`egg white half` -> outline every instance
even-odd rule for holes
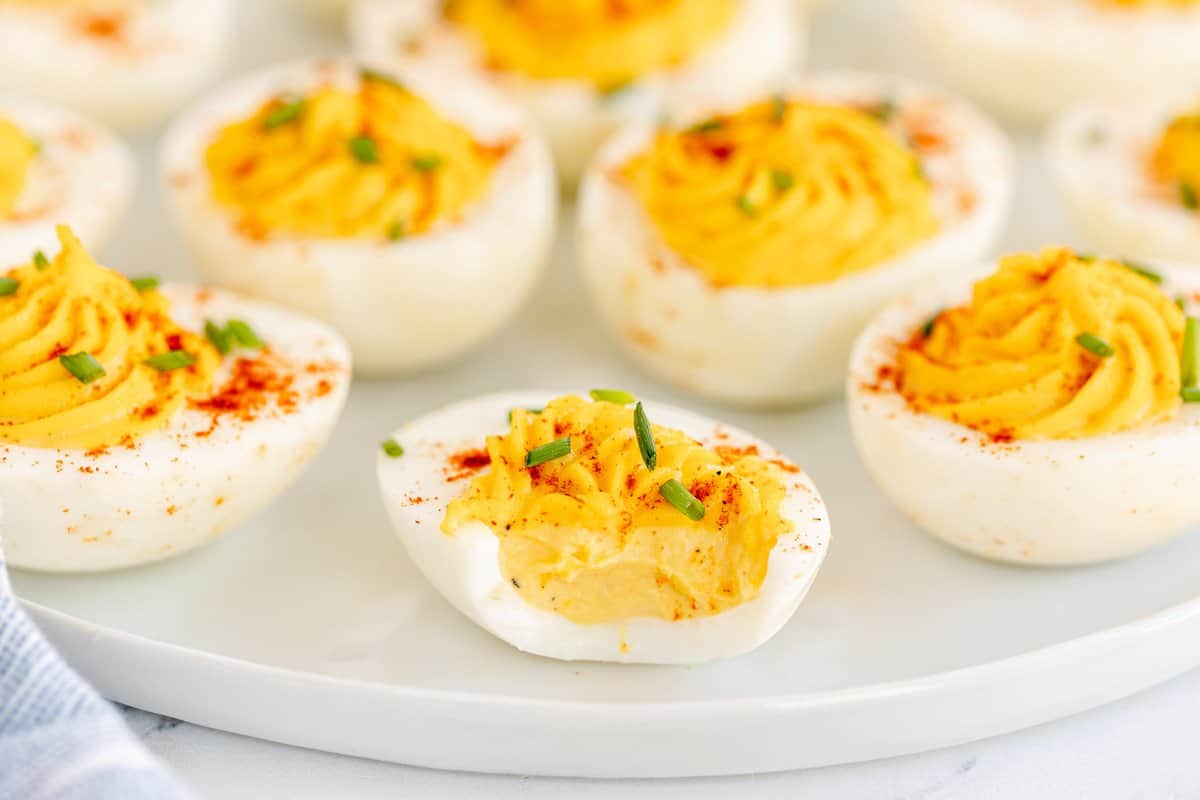
[[[484,87],[456,80],[431,65],[410,64],[393,72],[404,84],[484,142],[512,141],[512,147],[492,171],[489,191],[458,219],[401,240],[325,239],[276,233],[267,241],[254,241],[238,229],[237,216],[215,202],[203,153],[221,127],[246,117],[280,92],[306,92],[330,81],[353,89],[359,85],[359,64],[348,60],[290,63],[241,80],[185,113],[171,129],[162,148],[162,170],[171,214],[206,280],[298,309],[332,324],[346,337],[354,354],[356,368],[365,373],[395,373],[443,364],[485,341],[515,314],[541,274],[554,231],[557,209],[553,165],[544,143],[517,108]]]
[[[1169,86],[1200,85],[1200,9],[1105,9],[1087,0],[906,0],[911,27],[921,50],[949,83],[995,111],[1026,122],[1040,122],[1055,112],[1080,101],[1133,99]]]
[[[1177,416],[1167,421],[1106,436],[1064,440],[1022,440],[995,442],[987,435],[937,416],[915,412],[879,371],[895,363],[897,347],[936,312],[968,302],[972,283],[996,270],[993,263],[971,275],[925,289],[886,308],[863,333],[855,345],[847,380],[847,404],[854,440],[866,468],[893,504],[929,534],[958,548],[988,559],[1024,565],[1076,565],[1131,556],[1175,537],[1200,521],[1200,470],[1196,469],[1196,454],[1200,447],[1200,405],[1184,404]],[[1166,292],[1188,291],[1190,312],[1195,314],[1194,293],[1200,286],[1177,268],[1155,263],[1154,269],[1167,275]]]
[[[763,92],[802,62],[806,35],[804,22],[794,16],[793,0],[742,0],[736,18],[722,37],[676,68],[647,73],[615,92],[604,94],[583,80],[537,80],[487,69],[476,44],[441,17],[441,0],[409,0],[400,4],[391,0],[352,0],[349,18],[350,37],[355,50],[379,59],[417,58],[439,64],[442,70],[463,73],[496,84],[526,108],[546,135],[563,181],[571,185],[579,178],[597,147],[623,122],[637,118],[653,118],[679,104],[701,99],[735,102]]]
[[[802,79],[784,93],[789,97],[868,105],[887,99],[895,104],[898,115],[920,114],[946,132],[946,145],[922,155],[923,168],[933,187],[933,204],[942,226],[939,233],[896,258],[829,283],[785,288],[715,287],[664,242],[650,218],[616,170],[651,142],[656,127],[647,121],[628,125],[604,146],[582,182],[577,233],[581,267],[593,300],[612,333],[639,364],[664,379],[699,395],[741,405],[778,407],[838,392],[853,339],[878,308],[898,294],[982,256],[993,243],[1007,214],[1012,184],[1012,155],[1004,136],[991,122],[963,103],[937,91],[895,79],[852,73],[836,73]],[[688,119],[699,121],[720,107],[693,111]]]
[[[1142,258],[1161,258],[1200,265],[1200,214],[1183,206],[1177,188],[1159,186],[1149,173],[1150,158],[1160,136],[1174,116],[1195,106],[1195,95],[1183,103],[1163,102],[1158,103],[1094,105],[1077,107],[1057,118],[1047,133],[1045,151],[1050,171],[1073,218],[1088,238],[1088,245],[1098,251]]]
[[[721,614],[672,622],[648,617],[603,624],[581,624],[528,604],[501,573],[498,560],[499,540],[485,523],[470,523],[448,536],[440,528],[448,503],[463,493],[470,478],[454,479],[454,470],[447,470],[447,457],[464,449],[484,447],[486,436],[506,432],[509,409],[541,406],[559,393],[530,391],[483,396],[448,406],[403,426],[393,436],[406,450],[401,458],[378,457],[378,475],[385,505],[399,536],[415,563],[434,587],[463,614],[494,635],[524,651],[557,659],[647,663],[684,664],[740,655],[764,643],[787,622],[807,592],[827,551],[830,533],[828,514],[815,487],[805,473],[787,474],[788,486],[781,513],[796,529],[780,538],[771,553],[767,574],[758,597]],[[657,403],[647,403],[646,411],[655,424],[679,429],[707,444],[756,445],[765,458],[781,458],[774,449],[749,434],[686,411]]]
[[[8,219],[0,219],[0,269],[28,262],[36,250],[57,251],[56,224],[68,224],[90,251],[102,250],[128,207],[131,199],[135,170],[132,154],[127,145],[105,128],[70,111],[38,102],[6,98],[0,100],[0,116],[8,119],[39,144],[40,151],[30,170],[14,210]]]
[[[340,413],[349,387],[350,359],[344,341],[328,327],[298,315],[227,292],[190,286],[163,284],[162,291],[170,298],[172,318],[184,328],[201,331],[205,320],[243,319],[289,366],[278,366],[278,375],[292,375],[295,407],[283,411],[272,400],[251,420],[184,407],[162,428],[137,439],[132,447],[116,445],[95,453],[74,449],[35,448],[0,443],[0,494],[8,509],[4,546],[12,567],[50,572],[92,572],[134,566],[176,556],[210,541],[271,502],[291,484],[326,441]],[[239,350],[224,359],[214,381],[214,393],[226,382]]]
[[[82,32],[86,13],[76,9],[45,8],[36,4],[0,3],[0,91],[10,91],[61,103],[126,132],[159,122],[211,79],[223,65],[228,42],[232,39],[234,0],[146,0],[123,22],[120,35],[96,36]]]

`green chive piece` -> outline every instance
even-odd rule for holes
[[[380,158],[377,145],[373,139],[368,136],[357,136],[349,139],[348,143],[348,147],[352,155],[359,163],[366,164],[375,164],[379,162]]]
[[[1076,258],[1080,261],[1087,263],[1091,263],[1096,261],[1097,259],[1096,255],[1089,253],[1077,253]]]
[[[736,203],[739,210],[743,212],[746,216],[753,217],[757,215],[758,209],[753,203],[747,195],[743,194],[738,196]]]
[[[1115,349],[1106,341],[1100,337],[1089,332],[1085,332],[1078,335],[1075,339],[1076,343],[1092,354],[1099,357],[1109,357],[1115,354]]]
[[[571,453],[571,442],[570,437],[565,437],[532,449],[527,452],[525,460],[525,467],[532,467],[567,456]]]
[[[772,120],[777,123],[782,122],[785,118],[787,110],[787,104],[785,98],[781,95],[777,94],[771,97],[772,109]]]
[[[141,292],[155,289],[159,286],[160,282],[157,277],[150,276],[130,278],[131,285],[139,292]]]
[[[9,296],[13,294],[18,290],[20,283],[18,280],[5,276],[0,278],[0,296]]]
[[[526,408],[521,410],[527,411],[529,413],[535,414],[539,414],[545,409],[541,408]],[[507,417],[508,422],[511,426],[513,419],[514,412],[519,409],[509,409]]]
[[[1183,182],[1179,186],[1181,200],[1184,206],[1190,210],[1200,210],[1200,197],[1198,197],[1197,190],[1191,183]]]
[[[650,424],[642,403],[638,402],[634,411],[634,429],[643,461],[648,469],[652,470],[656,468],[657,462],[657,452]]]
[[[227,321],[226,331],[231,338],[240,346],[251,349],[258,349],[263,347],[264,343],[247,323],[241,320],[235,319]]]
[[[788,171],[780,169],[771,169],[770,176],[773,184],[776,190],[780,192],[785,192],[791,188],[795,182],[794,176]]]
[[[724,127],[724,122],[716,118],[712,118],[700,122],[687,129],[686,133],[697,134],[704,134],[720,130]]]
[[[434,171],[441,167],[443,161],[442,156],[432,155],[419,156],[412,158],[410,162],[413,168],[419,172],[425,173],[429,173]]]
[[[634,82],[634,78],[624,78],[598,88],[598,93],[605,99],[612,99],[622,94],[632,86]]]
[[[943,311],[940,310],[935,313],[922,325],[921,332],[923,338],[929,338],[932,334],[935,326]]]
[[[876,103],[870,111],[871,115],[883,123],[889,122],[894,115],[896,110],[896,103],[890,98],[884,98]]]
[[[1180,395],[1184,403],[1193,403],[1200,402],[1200,387],[1183,387],[1181,390]]]
[[[1186,309],[1186,305],[1187,301],[1185,296],[1181,293],[1174,296],[1174,301],[1181,311]]]
[[[391,223],[387,231],[387,238],[391,241],[398,241],[406,237],[407,231],[407,226],[403,220],[397,219]]]
[[[1162,284],[1164,280],[1163,275],[1137,262],[1123,259],[1120,263],[1130,270],[1142,276],[1156,284]]]
[[[595,401],[612,403],[620,405],[627,405],[636,402],[636,397],[627,391],[608,389],[594,389],[589,392],[590,397]]]
[[[402,90],[406,88],[403,83],[389,74],[367,67],[360,67],[359,72],[361,80],[383,84],[395,89]]]
[[[50,261],[42,250],[38,249],[33,256],[33,262],[36,268],[40,271],[42,271],[50,267]]]
[[[297,120],[302,114],[306,104],[304,98],[296,98],[282,103],[267,114],[263,120],[263,129],[272,130]]]
[[[228,354],[232,349],[233,345],[230,334],[227,330],[219,326],[211,320],[206,320],[204,327],[204,331],[206,336],[210,342],[218,352],[224,355]]]
[[[402,445],[393,438],[389,437],[381,443],[381,448],[384,454],[390,458],[397,458],[403,456],[405,451]]]
[[[705,509],[702,503],[693,495],[687,489],[681,482],[676,479],[672,478],[661,485],[659,490],[661,495],[674,507],[694,522],[701,520],[705,514]]]
[[[187,351],[176,349],[168,352],[157,354],[146,359],[142,362],[160,372],[166,372],[188,367],[196,362],[196,357]]]
[[[59,360],[63,367],[82,383],[89,384],[107,373],[104,368],[90,353],[82,352],[59,356]]]
[[[918,180],[924,182],[928,182],[928,177],[923,164],[920,158],[914,155],[913,160],[913,176]]]
[[[1181,386],[1186,387],[1195,387],[1200,377],[1200,321],[1196,317],[1188,316],[1186,320],[1181,356]]]

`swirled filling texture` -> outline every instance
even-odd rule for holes
[[[440,221],[454,221],[488,190],[493,168],[505,147],[479,144],[466,129],[440,115],[429,103],[396,83],[364,76],[357,91],[327,86],[305,96],[280,96],[263,105],[252,116],[224,127],[206,149],[214,199],[237,215],[242,233],[257,240],[276,232],[323,238],[398,239],[428,230]]]
[[[500,568],[528,603],[583,624],[645,616],[676,620],[719,613],[757,596],[777,537],[792,528],[779,514],[785,491],[781,468],[750,452],[707,448],[677,430],[653,426],[659,461],[654,471],[645,467],[634,432],[632,408],[567,396],[554,400],[539,414],[516,409],[509,434],[488,438],[491,469],[475,478],[464,494],[449,505],[442,528],[449,535],[473,520],[487,524],[500,540]],[[671,478],[679,479],[707,508],[704,518],[694,523],[660,496],[659,485]],[[527,450],[569,435],[572,454],[528,469],[523,465]]]
[[[492,68],[542,79],[581,79],[601,88],[613,88],[649,72],[678,66],[719,37],[729,26],[741,0],[451,0],[445,4],[446,17],[478,39]]]
[[[0,117],[0,219],[10,217],[25,187],[29,171],[36,157],[37,146],[19,127],[7,119]]]
[[[825,283],[868,268],[904,253],[939,230],[928,187],[915,154],[875,117],[852,108],[810,103],[777,101],[755,104],[734,115],[715,118],[682,131],[661,130],[648,149],[625,163],[622,172],[665,243],[716,286],[790,287]]]
[[[7,276],[20,282],[15,293],[0,298],[0,441],[24,446],[89,449],[127,443],[166,424],[188,398],[208,393],[221,357],[205,338],[179,328],[169,317],[167,299],[155,290],[138,292],[124,275],[96,264],[69,230],[59,227],[60,253],[43,269],[34,263],[10,271]],[[90,383],[83,383],[60,362],[59,356],[88,352],[106,372]],[[190,367],[161,372],[144,362],[147,358],[174,350],[184,350],[197,359]]]
[[[1200,201],[1196,200],[1200,192],[1200,108],[1197,111],[1179,116],[1172,120],[1165,129],[1154,150],[1151,163],[1153,177],[1158,181],[1172,187],[1172,195],[1178,195],[1183,202],[1194,210],[1200,209]]]
[[[1179,405],[1181,345],[1185,320],[1182,311],[1152,281],[1119,262],[1082,259],[1066,249],[1049,249],[1038,255],[1014,255],[1002,260],[998,272],[976,284],[969,304],[939,314],[927,337],[920,333],[899,352],[899,387],[912,407],[999,437],[1025,439],[1092,437],[1135,428],[1172,417]],[[1108,356],[1098,355],[1076,341],[1084,333],[1098,337],[1114,351]]]

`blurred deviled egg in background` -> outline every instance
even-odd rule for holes
[[[1166,89],[1200,86],[1200,3],[1195,0],[952,0],[905,0],[916,41],[925,55],[942,74],[946,82],[999,113],[1027,122],[1041,122],[1056,112],[1081,101],[1131,100]]]
[[[376,71],[347,60],[290,64],[244,79],[193,108],[177,121],[164,144],[162,167],[173,217],[207,280],[288,305],[334,324],[350,342],[357,368],[375,374],[442,364],[483,341],[513,316],[540,274],[554,230],[556,208],[554,168],[544,143],[519,110],[484,86],[457,82],[431,65],[413,64],[395,72]]]
[[[46,99],[78,110],[127,132],[161,121],[207,83],[222,68],[233,29],[234,0],[3,0],[0,4],[0,90]]]
[[[590,397],[532,392],[484,396],[440,409],[401,428],[380,448],[378,474],[386,507],[408,553],[433,586],[462,613],[489,632],[524,651],[558,659],[683,664],[739,655],[763,644],[788,621],[810,587],[829,545],[829,518],[816,488],[799,467],[753,436],[692,413],[656,403],[642,404],[623,391],[593,390]]]
[[[83,242],[94,251],[102,249],[128,207],[133,189],[134,161],[127,146],[106,129],[67,110],[32,101],[0,99],[0,269],[29,261],[38,251],[52,252],[57,250],[56,224],[69,224]]]
[[[0,495],[6,506],[5,553],[11,566],[34,570],[82,572],[133,566],[180,554],[210,540],[272,500],[289,485],[327,439],[343,405],[349,383],[349,356],[344,343],[331,329],[295,314],[226,292],[193,286],[159,284],[152,276],[127,277],[97,264],[67,228],[60,228],[61,250],[0,275]]]
[[[678,386],[710,398],[747,405],[784,405],[837,392],[853,339],[877,309],[896,294],[982,256],[994,240],[1008,208],[1012,178],[1011,152],[1002,134],[988,120],[958,100],[929,88],[868,75],[835,74],[805,79],[782,94],[762,97],[748,105],[710,109],[676,126],[632,123],[606,144],[586,175],[581,191],[578,234],[581,265],[594,301],[612,332],[641,365]]]
[[[848,380],[848,407],[855,443],[871,475],[892,501],[919,526],[952,545],[987,558],[1022,564],[1057,565],[1097,562],[1135,554],[1179,534],[1200,522],[1200,473],[1194,466],[1200,442],[1200,323],[1193,318],[1200,281],[1181,270],[1151,268],[1057,249],[1002,258],[993,272],[972,285],[966,278],[928,287],[890,306],[866,329],[856,345]]]
[[[1200,265],[1200,92],[1181,102],[1081,106],[1060,116],[1047,135],[1046,158],[1068,208],[1095,250],[1135,257],[1170,259]]]
[[[569,184],[578,179],[598,144],[622,122],[635,117],[654,117],[685,98],[699,96],[743,100],[768,88],[801,61],[804,42],[803,24],[795,18],[792,0],[592,0],[354,0],[348,25],[355,48],[371,57],[431,59],[444,70],[469,73],[498,84],[528,109],[547,136],[562,177]]]

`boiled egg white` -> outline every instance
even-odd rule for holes
[[[686,664],[739,655],[762,645],[788,621],[808,590],[827,551],[830,533],[828,514],[810,478],[770,447],[752,435],[684,410],[652,402],[644,407],[653,424],[680,430],[707,446],[718,444],[749,448],[787,467],[785,489],[779,514],[795,528],[781,535],[769,555],[767,571],[757,596],[718,614],[673,620],[644,616],[614,621],[580,623],[528,603],[499,566],[499,539],[488,524],[470,520],[447,535],[441,528],[449,504],[466,490],[473,472],[464,475],[458,453],[479,452],[488,436],[508,432],[506,419],[512,410],[541,408],[555,395],[549,391],[493,394],[453,404],[406,424],[393,434],[392,441],[403,448],[403,455],[379,454],[378,476],[386,507],[399,537],[418,568],[447,601],[485,630],[525,652],[565,660],[593,660],[632,663]],[[660,531],[667,550],[673,537],[687,536],[686,531]]]
[[[632,157],[648,147],[657,132],[654,122],[631,123],[604,145],[581,184],[577,234],[581,266],[592,299],[612,334],[641,366],[673,384],[708,398],[750,406],[782,406],[838,392],[843,383],[846,360],[855,336],[876,310],[896,295],[981,256],[993,243],[1007,214],[1012,184],[1012,154],[1003,133],[970,106],[940,91],[896,79],[853,73],[833,73],[800,79],[777,98],[867,109],[887,108],[889,130],[912,147],[931,189],[930,202],[939,226],[934,234],[893,258],[830,281],[795,286],[714,285],[667,242],[618,170]],[[737,108],[721,105],[698,108],[682,119],[682,127]]]
[[[465,31],[444,18],[442,0],[411,0],[402,4],[387,0],[353,0],[348,21],[351,40],[356,51],[381,59],[414,58],[433,61],[445,72],[460,72],[496,84],[527,109],[548,138],[562,181],[572,185],[582,174],[590,158],[602,141],[624,122],[637,118],[652,118],[696,97],[745,99],[766,90],[803,61],[806,31],[803,21],[795,18],[793,0],[738,0],[734,16],[724,33],[681,64],[626,78],[616,86],[600,88],[588,81],[574,78],[538,79],[490,68],[480,44]]]

